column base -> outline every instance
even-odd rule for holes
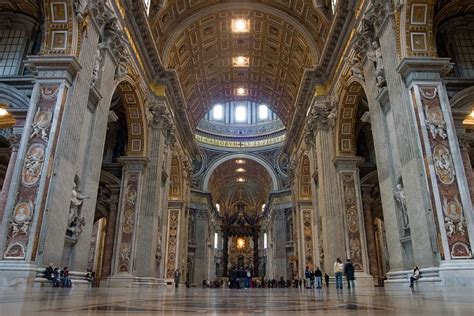
[[[102,281],[101,284],[103,286],[113,288],[149,288],[158,287],[166,285],[163,279],[144,277],[136,277],[132,275],[126,274],[118,274],[110,277]]]
[[[365,288],[373,288],[374,286],[374,277],[364,272],[356,272],[355,275],[355,281],[356,287]]]
[[[420,268],[421,278],[417,281],[415,285],[415,289],[428,289],[439,288],[443,287],[443,281],[440,276],[438,267],[430,267],[426,268]],[[384,283],[384,287],[388,290],[405,290],[409,288],[410,282],[410,277],[414,271],[410,269],[410,270],[391,271],[387,273],[387,279]]]
[[[154,288],[164,286],[166,285],[164,279],[153,278],[145,277],[135,277],[135,281],[134,282],[133,287],[138,288]]]
[[[439,270],[439,274],[443,282],[445,287],[459,287],[474,288],[474,260],[455,260],[457,261],[445,262],[441,263]]]
[[[33,264],[27,264],[23,262],[16,262],[2,261],[0,264],[0,287],[51,287],[53,286],[52,282],[44,277],[45,267],[39,267]],[[87,277],[87,272],[74,271],[70,271],[70,276],[73,287],[91,287],[91,283]]]
[[[415,284],[415,289],[449,288],[474,288],[474,260],[455,260],[457,261],[444,262],[438,267],[421,268],[421,277]],[[405,289],[409,287],[409,281],[412,274],[412,270],[406,270],[402,271],[396,271],[387,273],[388,280],[386,280],[384,284],[386,289]]]
[[[37,274],[38,267],[36,265],[23,262],[13,261],[0,261],[0,287],[32,287]]]

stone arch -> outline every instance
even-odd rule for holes
[[[28,109],[29,103],[29,98],[19,91],[19,90],[12,86],[0,83],[0,103],[5,104],[12,109]]]
[[[120,94],[122,103],[124,108],[127,121],[128,134],[127,147],[127,155],[132,156],[144,156],[146,153],[146,146],[147,132],[143,97],[137,92],[136,83],[131,77],[128,76],[117,83],[114,93],[116,92]]]
[[[213,162],[208,168],[204,177],[203,184],[203,191],[208,191],[209,183],[210,178],[212,174],[218,166],[227,161],[234,159],[247,159],[252,160],[256,162],[266,169],[270,176],[272,180],[272,191],[277,191],[279,187],[277,177],[272,167],[269,163],[262,159],[254,155],[248,154],[229,154]]]
[[[356,139],[355,130],[357,113],[357,109],[362,96],[365,92],[364,88],[357,80],[351,80],[347,82],[346,87],[343,91],[340,103],[338,107],[338,115],[336,123],[336,152],[337,156],[342,155],[355,155],[356,151]]]

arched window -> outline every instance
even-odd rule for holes
[[[269,110],[267,106],[263,104],[260,104],[258,108],[258,117],[260,121],[268,120],[269,118]]]
[[[235,109],[235,121],[238,122],[246,122],[247,118],[247,109],[245,105],[237,105]]]
[[[331,8],[334,15],[337,7],[338,0],[331,0]]]
[[[218,121],[222,120],[224,116],[223,111],[223,106],[219,104],[213,107],[212,119],[214,120],[218,120]]]
[[[150,12],[151,0],[144,0],[144,3],[147,15],[149,15]]]

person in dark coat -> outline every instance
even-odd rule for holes
[[[53,281],[54,277],[54,272],[53,263],[51,263],[45,270],[44,274],[46,279],[49,279],[47,280]]]
[[[344,273],[346,277],[348,288],[349,289],[351,289],[351,285],[355,290],[355,284],[354,279],[355,281],[355,275],[354,277],[355,272],[354,267],[350,259],[347,259],[346,263],[344,266]]]
[[[326,287],[329,287],[330,278],[328,274],[326,272],[324,277],[325,279]]]
[[[315,275],[316,287],[317,289],[321,289],[322,285],[322,273],[318,266],[313,274]]]

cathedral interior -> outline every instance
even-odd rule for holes
[[[0,288],[45,288],[53,286],[45,273],[46,266],[68,267],[74,288],[91,288],[91,277],[99,288],[148,288],[201,287],[202,283],[227,285],[237,272],[249,273],[252,285],[265,284],[266,280],[305,280],[305,268],[327,273],[333,286],[335,258],[352,261],[358,289],[407,290],[414,266],[419,266],[422,277],[415,283],[418,291],[474,288],[474,213],[473,209],[474,177],[474,20],[474,2],[466,0],[2,0],[0,10]]]

